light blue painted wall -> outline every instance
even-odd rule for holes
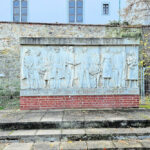
[[[31,22],[40,22],[57,23],[55,22],[63,23],[67,23],[68,21],[68,5],[67,0],[29,0],[28,2],[29,10],[29,14],[28,21]]]
[[[119,18],[119,0],[85,0],[85,13],[84,11],[85,15],[85,23],[90,24],[104,24],[109,23],[109,21],[117,20],[118,22]],[[108,15],[103,15],[103,3],[108,3],[110,6],[110,14]]]
[[[68,1],[70,0],[28,0],[28,22],[56,23],[56,22],[61,23],[69,23],[68,14]],[[109,23],[109,22],[114,20],[118,21],[119,19],[119,0],[83,0],[84,2],[84,22],[82,23],[87,24],[104,24]],[[0,21],[13,21],[13,17],[12,0],[1,0],[0,19]],[[102,12],[102,4],[104,3],[109,3],[110,5],[110,14],[108,15],[103,15]],[[124,1],[126,0],[120,0],[122,1],[121,6],[122,9],[124,6]]]
[[[11,6],[12,2],[12,0],[0,0],[1,4],[0,5],[0,21],[12,21],[12,15],[13,11]]]

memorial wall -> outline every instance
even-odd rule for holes
[[[60,24],[32,23],[26,23],[4,22],[0,22],[0,31],[1,29],[0,36],[0,89],[0,99],[5,99],[5,97],[13,97],[17,96],[17,99],[20,95],[20,45],[19,38],[22,37],[41,37],[62,38],[120,38],[124,37],[133,38],[140,38],[140,34],[142,33],[141,27],[139,26],[119,27],[121,26],[99,25],[94,25],[64,24]],[[147,32],[147,30],[144,32],[149,33],[149,28]]]
[[[32,105],[32,99],[37,104],[34,109],[63,108],[83,108],[120,107],[138,107],[138,97],[139,93],[138,80],[138,67],[139,45],[139,41],[131,39],[113,38],[108,39],[98,38],[20,38],[21,50],[21,101],[28,101],[28,106],[23,105],[22,109],[30,109]],[[123,104],[129,101],[129,106]],[[117,100],[117,107],[116,104],[116,98]],[[117,99],[119,95],[120,99]],[[29,104],[31,100],[31,105]]]

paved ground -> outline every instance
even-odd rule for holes
[[[66,121],[104,121],[108,120],[112,121],[119,120],[150,120],[150,110],[142,109],[127,109],[113,110],[109,109],[107,110],[39,110],[35,111],[35,110],[26,111],[14,110],[4,111],[0,111],[0,123],[17,122],[44,122],[53,121],[57,122]]]
[[[39,129],[9,130],[4,130],[0,129],[0,150],[62,150],[79,150],[105,149],[114,149],[118,148],[123,149],[141,149],[145,148],[150,149],[150,124],[147,123],[150,119],[150,110],[142,109],[123,109],[113,110],[110,109],[106,110],[52,110],[22,111],[18,110],[0,111],[0,126],[7,124],[8,126],[12,123],[26,124],[31,123],[49,123],[54,122],[57,124],[66,124],[62,127],[67,127],[65,128],[59,128],[62,126],[55,127],[53,129],[49,128],[44,130],[42,125]],[[108,121],[112,122],[112,126],[116,121],[121,121],[121,126],[128,121],[139,121],[148,126],[146,127],[136,128],[113,128],[111,125],[110,128],[106,127],[97,126],[97,128],[88,128],[94,126],[95,126],[95,122],[102,122],[106,123]],[[119,137],[119,139],[114,140],[110,139],[110,136],[114,138]],[[84,128],[78,128],[82,126],[81,122],[84,122]],[[76,124],[68,124],[68,122],[76,122]],[[76,128],[67,128],[74,126]],[[108,138],[107,140],[101,138]],[[21,140],[15,140],[16,138]],[[79,138],[76,140],[73,138]],[[8,141],[4,139],[9,139]],[[130,139],[127,138],[130,136]],[[128,137],[125,139],[124,137]]]
[[[110,141],[87,141],[89,142],[82,141],[78,141],[74,142],[70,141],[66,142],[51,142],[27,143],[12,143],[0,144],[0,150],[83,150],[102,149],[104,150],[105,149],[125,149],[123,148],[131,150],[136,149],[142,149],[147,148],[145,149],[150,149],[150,139],[148,139],[143,141],[139,140],[128,140]]]

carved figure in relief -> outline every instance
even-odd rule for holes
[[[74,47],[70,46],[69,48],[68,46],[68,50],[66,62],[66,71],[67,75],[66,73],[67,88],[70,88],[68,87],[72,88],[73,87],[74,75],[75,68],[74,55]]]
[[[91,56],[91,59],[89,60],[90,62],[90,70],[89,68],[90,76],[90,84],[91,88],[97,88],[99,86],[100,82],[101,71],[99,70],[101,70],[100,67],[100,60],[99,53],[96,54]]]
[[[61,86],[61,80],[65,78],[65,73],[64,75],[65,69],[65,64],[64,59],[65,59],[63,55],[61,55],[60,50],[58,47],[55,47],[54,50],[55,51],[52,56],[52,63],[53,61],[52,66],[52,68],[50,78],[52,81],[51,80],[52,88],[60,88]]]
[[[24,54],[23,60],[22,63],[21,74],[21,78],[22,80],[26,80],[30,77],[28,75],[27,64],[28,60],[27,59],[30,55],[30,50],[26,50]]]
[[[125,66],[124,68],[125,54],[124,49],[116,49],[113,55],[113,80],[115,83],[115,87],[120,88],[123,86],[124,79],[123,77]]]
[[[37,89],[41,88],[42,83],[41,85],[40,71],[41,66],[40,63],[41,59],[40,61],[41,52],[37,52],[34,56],[33,54],[33,59],[32,57],[33,61],[32,71],[33,69],[32,73],[34,74],[31,75],[32,83],[32,87],[33,89]]]
[[[133,53],[129,53],[128,57],[127,58],[127,77],[128,87],[133,88],[137,87],[137,82],[138,84],[137,80],[138,82],[138,62],[136,56],[137,55]]]
[[[22,80],[27,80],[28,84],[28,87],[31,88],[33,87],[33,80],[32,80],[34,72],[33,74],[33,62],[34,64],[33,59],[31,55],[31,50],[26,50],[25,52],[23,64],[22,75]]]
[[[111,51],[107,48],[105,53],[103,54],[102,59],[102,67],[103,65],[102,72],[102,76],[104,81],[103,82],[103,87],[108,88],[110,84],[110,81],[112,77],[112,60],[110,52]]]
[[[44,75],[43,77],[44,81],[44,88],[50,88],[50,80],[51,66],[51,57],[50,53],[47,53],[45,58],[44,61],[44,65],[43,69]]]
[[[79,84],[79,88],[90,88],[90,80],[89,71],[90,63],[89,56],[87,52],[87,48],[85,47],[82,48],[82,53],[79,54],[78,58],[79,62],[76,64],[80,64],[79,67],[78,74]]]
[[[67,87],[66,80],[66,69],[67,65],[66,67],[67,56],[68,57],[66,45],[65,47],[61,47],[60,54],[61,68],[61,74],[60,83],[60,87],[66,88]]]

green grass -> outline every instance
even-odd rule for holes
[[[4,109],[1,105],[0,108],[0,110],[3,110]]]
[[[19,97],[10,97],[0,96],[0,110],[16,109],[19,109]]]
[[[150,103],[149,105],[147,104],[143,105],[140,105],[140,108],[150,109]]]
[[[145,99],[145,104],[143,105],[144,104],[140,104],[140,108],[150,109],[150,96],[147,96]]]

